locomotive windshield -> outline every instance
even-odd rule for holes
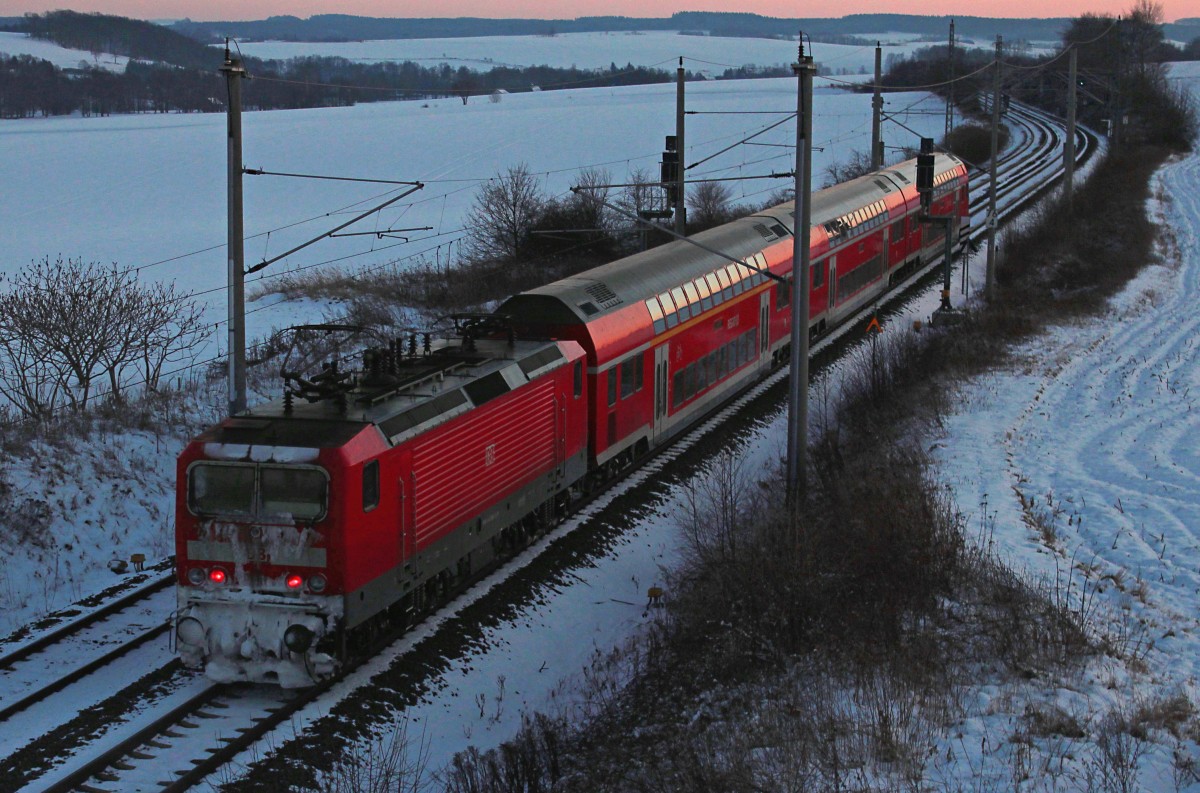
[[[230,463],[198,463],[189,470],[188,504],[193,513],[207,515],[229,515],[265,517],[290,517],[297,520],[317,520],[325,514],[328,487],[326,474],[318,468]]]

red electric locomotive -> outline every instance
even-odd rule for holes
[[[182,660],[218,679],[305,685],[330,674],[355,642],[427,608],[494,558],[556,520],[570,499],[660,446],[786,358],[790,327],[789,291],[763,275],[791,276],[793,204],[787,203],[694,236],[720,256],[681,240],[512,297],[491,318],[471,317],[462,338],[414,347],[367,351],[361,380],[329,369],[311,382],[296,378],[286,398],[228,419],[191,442],[179,459],[177,510],[178,641]],[[937,155],[931,215],[953,218],[949,224],[921,224],[914,160],[817,192],[812,199],[810,333],[817,337],[881,295],[922,262],[941,255],[945,232],[957,240],[968,217],[966,168],[956,157]]]
[[[306,686],[330,673],[349,649],[345,644],[424,609],[528,532],[549,524],[566,503],[568,488],[586,473],[586,411],[582,350],[575,342],[538,341],[481,338],[469,332],[460,340],[432,343],[427,351],[404,354],[402,344],[371,352],[366,374],[356,381],[332,368],[311,382],[297,379],[287,398],[226,420],[195,439],[179,457],[176,548],[179,595],[177,634],[182,660],[219,680],[247,680]]]

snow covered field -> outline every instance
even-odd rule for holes
[[[245,165],[276,171],[426,182],[425,189],[346,231],[432,226],[432,230],[408,233],[409,243],[367,236],[327,240],[261,272],[268,280],[287,269],[332,264],[355,268],[420,257],[447,261],[479,184],[522,161],[543,178],[549,195],[563,195],[584,166],[604,168],[620,183],[637,167],[656,174],[665,134],[674,133],[674,85],[511,94],[497,104],[478,97],[465,106],[457,99],[367,104],[354,107],[248,113],[244,116]],[[11,272],[45,256],[63,256],[143,268],[143,279],[169,279],[203,294],[215,323],[225,316],[225,122],[222,115],[169,115],[31,119],[0,123],[0,215],[8,220],[0,248],[0,272]],[[245,183],[246,256],[248,266],[323,233],[393,194],[384,186],[247,175]],[[794,79],[689,84],[689,107],[712,114],[688,117],[688,162],[695,162],[780,119],[795,107]],[[823,88],[816,97],[814,173],[818,182],[825,166],[869,147],[869,96]],[[793,155],[787,147],[742,146],[694,170],[720,177],[789,171]],[[941,100],[919,93],[889,94],[887,107],[904,124],[926,135],[942,130]],[[251,335],[315,317],[293,318],[294,305],[276,311],[266,304],[251,306]],[[740,182],[735,200],[762,201],[788,179]],[[794,144],[794,127],[785,124],[756,139],[756,143]],[[891,145],[916,145],[913,133],[887,123],[884,138]],[[779,112],[778,116],[719,115],[744,110]]]
[[[796,61],[797,42],[759,38],[731,38],[682,35],[676,32],[650,32],[571,33],[548,36],[508,36],[461,38],[381,40],[352,42],[253,42],[242,45],[244,54],[267,59],[284,59],[305,55],[337,56],[360,62],[412,61],[426,65],[447,64],[485,70],[497,66],[528,66],[543,65],[589,69],[627,65],[673,68],[682,55],[687,69],[715,75],[730,67],[787,65]],[[833,74],[873,74],[874,46],[862,47],[815,42],[812,51],[818,66],[827,67]],[[879,39],[884,45],[884,57],[893,54],[907,55],[919,48],[928,46],[900,33],[860,37],[873,42]]]
[[[52,42],[31,38],[25,34],[5,31],[0,31],[0,53],[11,55],[28,55],[48,61],[61,68],[79,68],[82,62],[92,66],[99,66],[113,72],[123,72],[128,58],[107,53],[98,53],[94,55],[88,51],[66,48]]]

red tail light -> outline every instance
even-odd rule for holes
[[[289,589],[299,589],[303,584],[303,578],[299,575],[294,574],[288,576],[286,579],[286,584]]]
[[[214,568],[209,573],[209,578],[213,583],[220,584],[224,583],[226,579],[226,572],[220,568]]]

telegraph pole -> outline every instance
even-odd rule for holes
[[[948,53],[949,67],[948,97],[946,107],[944,139],[948,139],[953,129],[955,70],[954,56],[955,44],[955,21],[951,19],[949,25]]]
[[[813,58],[804,54],[803,34],[801,34],[797,62],[793,68],[798,80],[793,256],[791,291],[790,370],[789,409],[788,415],[787,496],[789,505],[795,510],[801,505],[806,488],[806,453],[808,422],[809,321],[811,213],[809,198],[811,190],[812,87],[815,70]]]
[[[677,72],[676,144],[676,150],[678,154],[678,170],[676,184],[676,193],[674,210],[675,218],[675,233],[686,237],[685,153],[685,97],[683,57],[681,55]]]
[[[246,73],[241,61],[232,57],[227,42],[224,65],[219,69],[226,77],[228,93],[227,121],[228,203],[228,359],[229,363],[228,378],[229,391],[228,410],[230,417],[247,409],[245,347],[244,274],[242,171],[241,82]]]
[[[872,170],[877,171],[883,167],[883,145],[881,129],[883,100],[881,94],[882,60],[881,43],[877,42],[875,50],[874,73],[874,89],[872,103],[873,112],[872,123],[872,132],[871,155]]]
[[[1077,50],[1072,44],[1069,55],[1069,83],[1067,97],[1067,130],[1064,145],[1064,191],[1068,211],[1072,210],[1073,198],[1073,180],[1075,161],[1076,120],[1078,78],[1077,73]]]
[[[1002,37],[997,35],[995,47],[994,78],[992,101],[991,155],[990,168],[989,199],[985,291],[990,293],[994,284],[995,274],[995,249],[997,225],[997,202],[999,167],[998,162],[998,137],[1001,99],[1000,92],[1000,76],[1002,49]]]

